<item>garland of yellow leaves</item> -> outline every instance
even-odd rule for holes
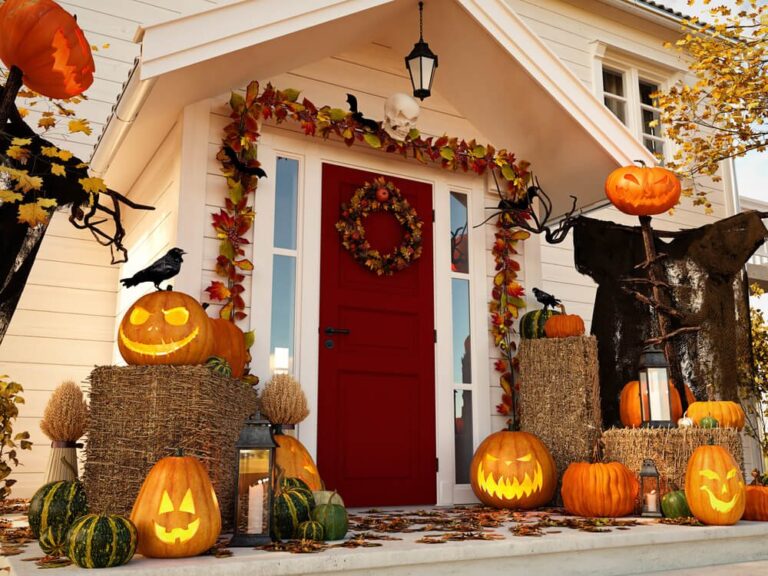
[[[341,218],[336,224],[336,228],[340,233],[343,245],[360,264],[379,275],[391,275],[406,268],[414,261],[420,257],[422,252],[422,234],[421,230],[423,223],[414,209],[396,186],[382,177],[378,177],[356,190],[350,200],[349,204],[343,203],[341,207]],[[362,221],[371,213],[381,211],[390,212],[404,229],[403,240],[400,246],[392,252],[383,255],[369,244]]]

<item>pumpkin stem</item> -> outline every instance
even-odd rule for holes
[[[514,432],[516,432],[520,430],[520,425],[516,418],[511,418],[507,420],[507,431]]]
[[[646,161],[644,161],[640,159],[635,159],[634,162],[639,164],[643,167],[645,167],[647,166],[645,162]]]
[[[184,452],[182,447],[176,447],[174,451],[174,456],[178,457],[182,457],[184,456]]]
[[[602,439],[598,438],[595,442],[593,448],[592,463],[599,463],[604,462],[605,458],[604,455],[604,451],[605,445]]]
[[[10,69],[2,94],[2,99],[0,99],[0,127],[5,127],[12,107],[13,107],[18,93],[22,85],[23,73],[21,69],[14,65]]]

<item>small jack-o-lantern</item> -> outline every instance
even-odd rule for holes
[[[213,346],[213,333],[209,319],[201,305],[192,297],[181,292],[171,291],[158,291],[141,296],[127,311],[120,324],[118,338],[118,346],[121,354],[128,364],[148,365],[163,364],[203,364],[211,354]]]
[[[706,445],[696,448],[688,462],[685,480],[685,494],[691,511],[698,520],[708,525],[732,525],[739,521],[744,513],[746,501],[745,483],[740,469],[733,457],[724,447],[713,445]]]
[[[323,489],[323,485],[315,463],[311,456],[301,442],[294,438],[283,434],[275,434],[274,438],[278,446],[275,452],[275,460],[276,466],[286,478],[298,478],[304,481],[312,491],[318,491]]]
[[[221,529],[221,519],[217,498],[204,467],[195,457],[178,456],[165,457],[154,465],[145,479],[133,507],[130,518],[135,524],[139,537],[138,552],[144,556],[161,558],[195,556],[211,548],[215,543]]]
[[[557,482],[556,470],[552,456],[544,444],[535,436],[529,433],[503,430],[490,435],[482,442],[475,453],[471,463],[470,472],[471,486],[476,496],[486,505],[500,508],[531,509],[545,504],[552,499]]]
[[[663,167],[647,167],[643,164],[642,166],[628,166],[617,168],[607,178],[605,184],[605,191],[608,198],[614,206],[624,213],[639,216],[660,214],[672,208],[678,203],[681,193],[681,183],[675,174]]]

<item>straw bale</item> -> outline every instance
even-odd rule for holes
[[[601,431],[600,393],[598,376],[597,343],[594,336],[558,339],[522,339],[519,349],[521,429],[539,437],[552,453],[560,478],[570,463],[590,458]]]
[[[255,391],[241,381],[219,376],[204,366],[159,366],[96,367],[90,375],[90,413],[83,479],[91,511],[129,514],[147,472],[158,459],[172,454],[177,447],[183,448],[185,454],[199,457],[208,471],[218,498],[224,526],[229,528],[232,523],[235,457],[235,444],[244,421],[256,408],[257,400]]]
[[[731,428],[702,429],[698,428],[641,428],[621,429],[613,428],[604,432],[603,437],[605,459],[622,463],[635,473],[639,473],[644,458],[653,459],[662,479],[669,486],[674,485],[680,488],[684,486],[685,474],[688,460],[696,448],[707,443],[711,437],[714,444],[723,446],[732,454],[743,473],[743,453],[741,436],[738,430]]]

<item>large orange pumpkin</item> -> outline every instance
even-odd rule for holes
[[[232,372],[232,377],[239,378],[243,375],[247,357],[247,351],[245,345],[245,336],[241,329],[229,320],[220,318],[216,319],[210,319],[213,336],[213,350],[210,354],[224,358],[230,365]]]
[[[296,439],[290,436],[282,434],[274,434],[275,441],[278,445],[275,452],[275,461],[277,469],[282,473],[284,478],[298,478],[302,480],[309,486],[312,491],[319,491],[323,489],[323,484],[314,461],[309,453],[303,445]]]
[[[221,518],[217,498],[205,469],[198,459],[188,456],[169,456],[158,461],[147,474],[133,507],[130,518],[136,526],[138,534],[138,552],[145,556],[163,558],[194,556],[206,551],[215,544],[221,530]]]
[[[585,325],[583,319],[577,315],[566,314],[563,308],[561,314],[552,316],[547,319],[544,325],[544,329],[545,333],[548,338],[564,338],[584,335],[585,331]]]
[[[752,475],[754,478],[753,482],[746,486],[746,502],[743,520],[760,521],[768,521],[768,486],[762,483],[764,481],[757,470],[753,470]]]
[[[703,401],[690,404],[687,413],[688,417],[692,419],[696,425],[700,425],[701,420],[706,417],[710,416],[717,420],[719,427],[727,427],[743,429],[745,424],[745,415],[743,410],[739,404],[731,401]]]
[[[92,84],[95,69],[90,46],[75,19],[55,2],[51,0],[6,0],[0,7],[0,57],[7,67],[16,66],[23,72],[23,82],[28,88],[51,98],[69,98],[80,94]]]
[[[118,336],[118,346],[122,356],[128,364],[146,365],[165,364],[202,364],[210,356],[213,345],[213,334],[210,321],[202,307],[195,299],[184,293],[173,291],[158,291],[141,296],[128,310],[121,321]]]
[[[745,483],[738,465],[731,454],[724,447],[713,445],[706,445],[697,447],[688,461],[685,480],[685,495],[691,511],[698,520],[708,525],[732,525],[739,521],[744,512],[746,503]]]
[[[502,430],[487,437],[476,450],[470,466],[470,476],[473,493],[486,505],[501,508],[530,509],[547,504],[553,497],[557,482],[557,475],[554,461],[548,449],[536,436],[525,432]]]
[[[616,169],[607,178],[605,184],[605,192],[612,204],[621,211],[628,214],[641,216],[659,214],[665,212],[673,207],[678,203],[681,193],[681,184],[676,175],[667,169],[660,167],[648,167],[644,166],[627,166]]]
[[[634,513],[639,486],[636,476],[625,466],[619,462],[601,463],[576,462],[569,465],[562,478],[561,494],[565,508],[572,514],[588,517],[617,517]]]
[[[619,400],[620,416],[620,420],[625,427],[638,427],[642,425],[640,404],[639,381],[634,380],[627,383],[621,391]],[[670,382],[669,386],[672,418],[672,422],[677,422],[683,415],[682,405],[678,391],[674,384]],[[685,388],[686,400],[690,405],[696,401],[690,389],[686,383]]]

